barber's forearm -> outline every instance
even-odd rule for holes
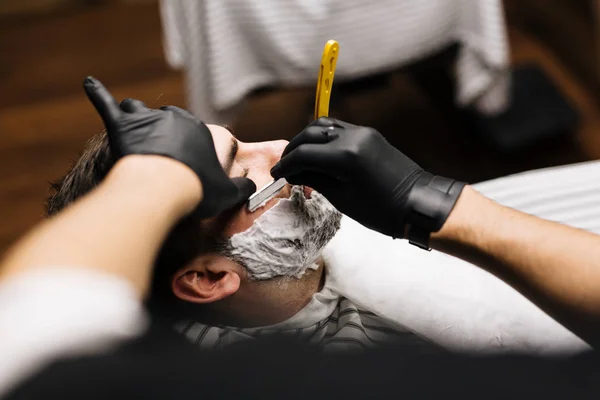
[[[493,273],[519,290],[551,315],[592,344],[597,344],[600,331],[600,236],[581,230],[531,216],[500,205],[486,198],[470,187],[466,187],[441,231],[433,235],[431,241],[434,248],[473,263]]]
[[[11,249],[0,267],[0,280],[27,270],[44,266],[77,267],[90,268],[124,278],[131,282],[141,296],[145,294],[149,285],[152,266],[161,244],[170,230],[178,220],[191,211],[199,202],[202,196],[201,185],[195,173],[185,165],[171,159],[157,156],[128,156],[118,162],[102,184],[94,191],[55,217],[40,224]]]

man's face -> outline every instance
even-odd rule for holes
[[[304,273],[309,269],[318,269],[317,261],[322,250],[333,237],[339,228],[341,215],[323,196],[309,188],[287,185],[264,206],[251,213],[244,205],[202,222],[203,230],[209,235],[219,239],[222,244],[215,252],[201,254],[192,262],[176,272],[172,280],[172,288],[175,295],[186,302],[203,304],[212,303],[228,298],[229,313],[234,303],[244,304],[244,315],[248,313],[248,308],[255,301],[257,309],[265,309],[267,303],[281,303],[280,294],[273,296],[268,281],[278,284],[273,278],[297,278],[308,276],[318,279],[320,275]],[[228,129],[215,125],[207,125],[212,135],[218,159],[229,177],[247,177],[253,181],[259,189],[273,180],[269,171],[279,160],[288,142],[283,140],[253,143],[239,142]],[[301,285],[296,285],[298,291],[302,291]]]

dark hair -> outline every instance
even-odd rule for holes
[[[199,255],[211,251],[218,251],[222,243],[213,232],[203,228],[198,217],[191,215],[178,223],[168,236],[160,251],[155,265],[149,301],[149,305],[155,308],[161,308],[168,304],[175,299],[170,288],[170,279],[173,273]],[[46,216],[51,217],[92,190],[101,183],[115,163],[111,153],[107,136],[105,132],[94,136],[87,142],[81,155],[65,176],[51,184],[51,193],[46,202]]]

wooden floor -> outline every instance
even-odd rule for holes
[[[2,182],[0,189],[0,250],[4,249],[28,228],[40,219],[49,182],[64,173],[87,139],[103,129],[100,121],[81,90],[81,82],[86,75],[93,75],[101,79],[118,98],[133,97],[142,99],[150,106],[169,104],[185,106],[181,74],[168,69],[163,57],[158,9],[156,4],[133,4],[126,6],[101,7],[15,21],[0,21],[0,91],[0,178]],[[337,97],[331,114],[358,124],[367,124],[376,127],[393,143],[430,171],[474,182],[528,169],[600,158],[600,123],[598,119],[598,106],[593,98],[545,47],[530,37],[513,30],[510,37],[515,64],[532,61],[541,64],[581,113],[582,121],[580,128],[565,139],[541,144],[520,155],[502,155],[486,147],[471,137],[439,110],[402,72],[394,73],[362,86],[355,91],[345,90],[343,98]],[[260,140],[293,136],[306,122],[312,106],[314,88],[296,88],[255,94],[234,126],[241,140]]]

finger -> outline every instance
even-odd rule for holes
[[[345,158],[344,154],[326,145],[312,144],[305,144],[293,150],[279,161],[271,170],[271,175],[275,178],[285,177],[307,171],[318,172],[332,176],[344,176],[349,164]]]
[[[341,128],[342,126],[339,122],[343,122],[336,119],[328,117],[320,117],[312,123],[311,124],[312,126],[327,127],[336,127]]]
[[[145,104],[141,101],[136,99],[128,98],[121,102],[119,106],[121,110],[127,112],[127,113],[144,112],[150,111]]]
[[[193,120],[200,123],[202,122],[192,114],[189,112],[181,108],[174,106],[163,106],[159,108],[164,111],[170,111],[178,114],[182,116]]]
[[[84,89],[89,99],[106,125],[110,125],[121,117],[122,112],[118,104],[114,98],[101,82],[92,77],[87,77],[84,82]]]
[[[233,183],[238,189],[238,194],[236,199],[235,204],[238,204],[246,201],[252,194],[256,192],[257,188],[255,183],[251,179],[247,178],[239,177],[230,179]]]
[[[327,127],[331,127],[344,130],[342,129],[355,128],[359,126],[357,126],[337,119],[326,117],[321,117],[313,122],[311,125],[314,126]]]
[[[252,193],[253,194],[256,190],[256,185],[249,178],[233,178],[229,180],[233,185],[228,182],[224,186],[222,180],[220,184],[221,189],[213,189],[220,192],[219,194],[213,193],[207,193],[200,205],[200,215],[204,218],[210,217],[231,209],[246,202]]]
[[[299,134],[293,138],[283,151],[282,158],[301,145],[311,143],[320,144],[327,143],[338,137],[338,135],[335,131],[335,126],[324,127],[313,125],[306,128]]]

